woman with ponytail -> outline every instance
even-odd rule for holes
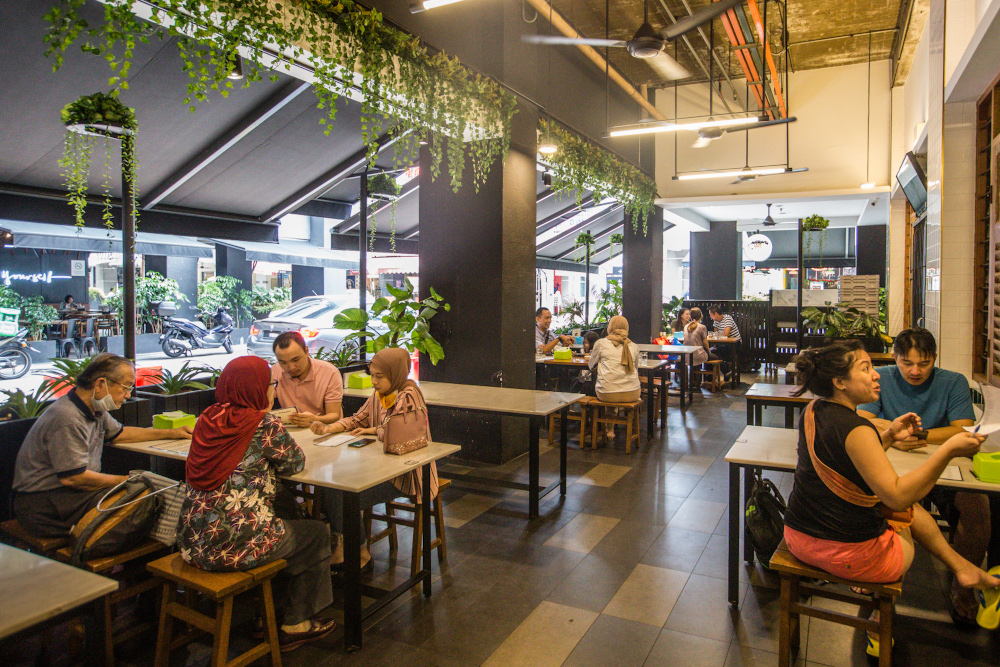
[[[688,346],[695,346],[701,348],[692,355],[694,364],[703,364],[707,361],[717,359],[717,355],[710,352],[708,343],[707,330],[706,326],[701,323],[703,316],[702,312],[698,307],[690,309],[690,322],[684,327],[684,334],[683,345]]]
[[[904,440],[920,429],[920,418],[914,413],[903,414],[880,433],[871,422],[856,413],[856,406],[879,399],[879,376],[859,341],[852,341],[804,351],[794,359],[801,384],[798,395],[810,391],[820,397],[806,406],[799,424],[798,462],[785,518],[785,539],[791,553],[803,562],[845,579],[879,583],[898,581],[913,563],[914,539],[949,568],[962,587],[984,589],[1000,586],[1000,581],[956,553],[942,535],[935,522],[918,503],[931,489],[953,458],[974,455],[985,437],[965,432],[953,436],[932,453],[918,469],[899,477],[884,452],[893,442]],[[877,638],[869,637],[868,654],[878,655]]]

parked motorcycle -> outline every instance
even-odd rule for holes
[[[19,330],[14,336],[0,343],[0,379],[17,379],[28,373],[31,367],[31,358],[26,350],[40,352],[26,341],[30,329],[25,328]]]
[[[174,358],[180,357],[196,349],[208,349],[223,347],[227,353],[232,353],[231,334],[234,328],[234,323],[225,306],[218,307],[215,313],[211,315],[212,328],[208,329],[201,322],[173,316],[176,310],[174,302],[161,302],[153,305],[154,310],[163,320],[163,332],[159,338],[163,352],[169,357]],[[198,312],[199,318],[208,314]]]

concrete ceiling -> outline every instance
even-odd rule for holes
[[[877,193],[813,197],[783,198],[779,196],[767,199],[748,199],[684,204],[678,203],[665,205],[665,218],[676,223],[677,214],[691,223],[703,220],[709,222],[734,221],[753,227],[767,215],[767,203],[771,203],[771,216],[779,223],[778,228],[792,228],[798,219],[817,214],[829,219],[833,227],[881,224],[887,224],[889,194],[884,192]],[[696,224],[688,224],[690,230],[699,231]],[[708,226],[700,225],[700,231],[705,231]]]
[[[824,0],[794,0],[788,3],[788,22],[790,66],[793,71],[867,62],[869,55],[869,31],[871,31],[871,58],[876,61],[889,58],[893,47],[902,0],[849,0],[842,4],[832,4]],[[605,34],[605,4],[610,3],[609,33],[612,39],[630,39],[643,20],[643,0],[553,0],[553,6],[585,36],[603,38]],[[710,0],[648,0],[649,21],[657,30],[671,24],[669,13],[679,19],[706,6]],[[660,86],[666,84],[644,63],[631,57],[625,49],[609,49],[610,63],[637,84]],[[743,79],[744,75],[718,18],[714,30],[715,54],[732,79]],[[781,46],[782,5],[770,1],[767,5],[767,31],[779,69],[784,67]],[[684,40],[677,40],[677,58],[694,76],[684,83],[708,81]],[[703,37],[697,30],[688,34],[688,40],[702,62],[707,65],[709,29],[706,24]],[[906,31],[918,38],[923,25],[922,18],[911,22],[912,29]],[[928,0],[913,0],[919,13]],[[902,56],[912,58],[912,51],[904,47]],[[909,62],[900,62],[900,70],[908,71]],[[904,8],[909,11],[909,0],[903,0]],[[720,75],[719,66],[715,65],[715,77]],[[763,2],[757,5],[763,14]]]

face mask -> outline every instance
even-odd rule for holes
[[[93,403],[96,410],[109,412],[117,409],[121,407],[114,399],[110,391],[107,395],[100,399],[93,399]]]

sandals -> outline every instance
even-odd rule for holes
[[[979,601],[979,608],[976,617],[976,621],[980,627],[990,630],[995,630],[1000,624],[1000,587],[983,590],[977,590],[975,593]],[[1000,576],[1000,566],[989,569],[988,574],[995,576]]]

